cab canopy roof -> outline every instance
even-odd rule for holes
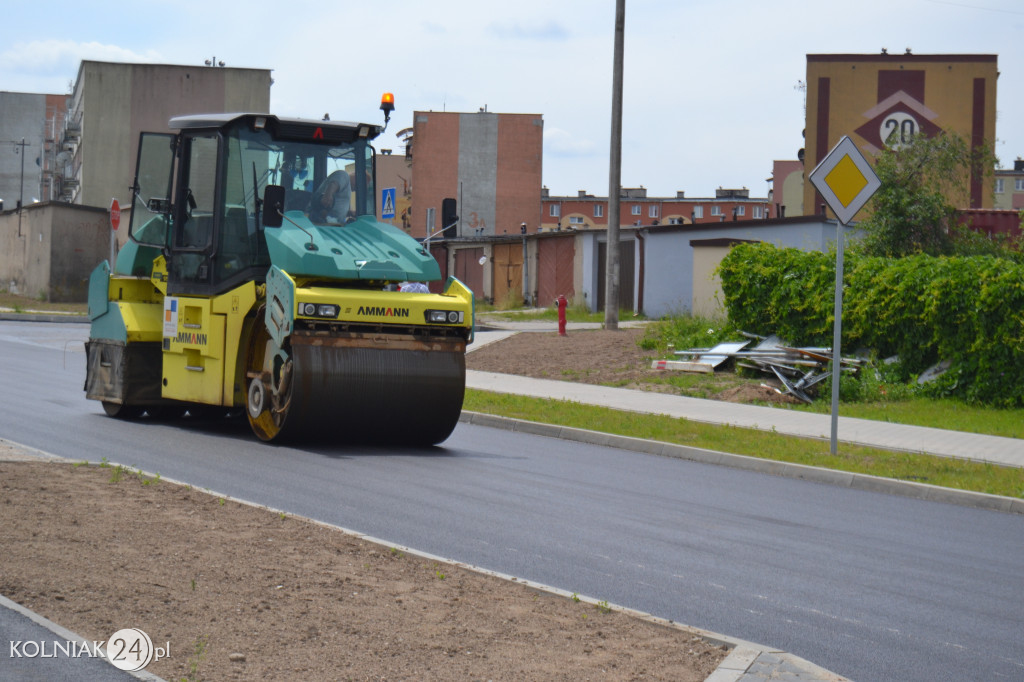
[[[197,114],[172,117],[167,124],[169,128],[179,130],[219,129],[243,120],[253,130],[266,129],[276,138],[307,141],[322,141],[326,143],[350,143],[359,138],[370,140],[375,138],[381,133],[381,126],[372,124],[340,121],[323,121],[295,118],[281,118],[270,114],[248,113],[217,113],[213,114]]]

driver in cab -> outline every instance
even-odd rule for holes
[[[314,193],[311,201],[309,215],[314,222],[335,225],[344,225],[350,217],[355,217],[350,214],[351,182],[348,173],[344,170],[333,171]]]

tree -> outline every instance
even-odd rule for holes
[[[961,136],[949,131],[933,137],[918,135],[908,144],[885,149],[877,156],[875,171],[882,183],[871,201],[871,215],[858,225],[868,233],[863,245],[870,255],[898,257],[919,253],[945,255],[956,253],[966,231],[956,220],[957,207],[969,205],[971,173],[988,174],[994,166],[994,157],[989,150],[972,150]]]

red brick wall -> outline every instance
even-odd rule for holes
[[[442,200],[447,197],[458,198],[459,114],[452,112],[414,112],[413,140],[411,236],[422,238],[426,236],[426,209],[433,207],[436,215],[435,229],[442,228]]]
[[[541,221],[540,206],[540,192],[542,185],[543,128],[540,115],[520,114],[499,114],[498,137],[497,191],[495,213],[495,229],[500,230],[507,225],[510,233],[517,231],[522,222],[527,222],[527,232],[535,233]]]

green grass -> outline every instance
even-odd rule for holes
[[[497,318],[508,321],[558,321],[558,308],[552,306],[544,309],[485,311],[488,317]],[[566,319],[570,322],[595,322],[600,323],[604,322],[605,316],[604,311],[590,312],[585,306],[579,305],[566,308]],[[647,319],[642,316],[635,316],[632,311],[619,310],[619,320],[624,321],[638,319]]]
[[[17,312],[25,312],[31,310],[50,312],[69,312],[81,314],[87,313],[87,303],[50,303],[39,298],[9,293],[3,289],[0,293],[0,308],[9,308]]]
[[[638,414],[569,402],[493,393],[471,389],[466,391],[464,409],[472,411],[576,428],[591,429],[599,423],[603,432],[768,459],[902,480],[915,481],[944,487],[1020,498],[1024,498],[1024,470],[942,457],[898,452],[840,443],[836,455],[831,455],[829,440],[806,439],[739,427],[710,425],[664,416]]]
[[[969,405],[953,400],[919,397],[893,402],[845,403],[840,404],[840,414],[844,416],[884,422],[914,425],[1013,438],[1024,439],[1024,409],[1004,409],[992,407]],[[818,413],[830,413],[831,407],[828,401],[819,400],[809,406],[794,406],[795,409]]]
[[[885,422],[930,427],[981,434],[1024,439],[1024,409],[973,405],[950,399],[938,399],[917,395],[898,399],[860,402],[843,400],[840,404],[840,416]],[[712,375],[678,372],[655,373],[645,379],[645,383],[668,386],[672,388],[671,392],[685,396],[710,399],[724,390],[746,383],[751,383],[751,379],[727,370],[720,370]],[[813,404],[756,403],[776,409],[788,409],[823,414],[831,414],[831,393],[826,384]]]

